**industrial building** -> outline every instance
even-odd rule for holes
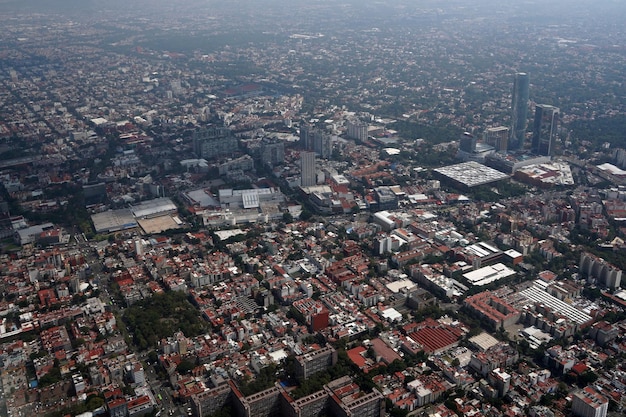
[[[495,262],[503,258],[504,253],[492,242],[477,242],[477,243],[462,247],[455,250],[457,260],[462,260],[471,265],[476,269],[480,268],[486,264]]]
[[[194,207],[206,208],[211,207],[216,208],[220,207],[220,203],[212,194],[209,189],[199,189],[182,193],[182,196],[187,204]]]
[[[237,158],[229,159],[223,162],[218,165],[218,171],[220,176],[229,174],[235,172],[243,172],[252,171],[254,168],[254,161],[251,156],[247,155],[242,156]]]
[[[121,209],[117,210],[112,210],[92,215],[91,217],[96,233],[110,233],[122,230],[130,229],[138,226],[138,224],[132,213],[129,209]]]
[[[448,324],[443,319],[437,320],[428,318],[419,323],[411,323],[403,327],[403,330],[411,340],[422,346],[424,351],[428,353],[439,353],[458,345],[459,340],[465,335],[466,329],[457,323]]]
[[[243,190],[221,189],[218,195],[219,207],[214,206],[217,202],[214,197],[200,191],[196,191],[186,194],[185,198],[189,203],[194,202],[202,209],[206,204],[206,210],[195,210],[197,214],[202,216],[204,224],[212,226],[225,225],[234,225],[244,223],[262,223],[282,218],[284,210],[285,197],[277,188],[256,188]]]
[[[485,159],[485,164],[493,168],[506,173],[513,174],[519,169],[526,166],[537,164],[549,163],[551,159],[550,156],[535,156],[521,151],[519,152],[498,152],[487,155]]]
[[[261,204],[270,202],[278,204],[284,202],[285,198],[278,188],[255,188],[253,189],[240,190],[226,189],[220,189],[218,195],[218,196],[222,209],[229,209],[241,208],[245,209],[254,208],[259,208]]]
[[[159,198],[142,202],[134,206],[130,207],[132,215],[137,219],[157,217],[158,216],[177,212],[177,208],[170,198],[165,197]]]
[[[551,295],[546,291],[547,283],[537,280],[534,285],[516,294],[516,296],[521,298],[518,302],[518,308],[522,312],[520,320],[529,325],[533,325],[543,330],[548,331],[557,338],[571,335],[581,328],[591,323],[593,319],[590,315],[572,305],[565,302]]]
[[[16,230],[14,234],[14,239],[18,245],[23,245],[35,242],[41,234],[47,231],[57,230],[52,223],[43,223],[45,224],[31,226],[29,227]]]
[[[92,215],[91,217],[96,233],[110,233],[133,228],[141,226],[146,233],[154,233],[173,228],[181,227],[182,221],[173,215],[177,212],[177,208],[170,198],[158,198],[140,203],[127,209],[112,210]]]

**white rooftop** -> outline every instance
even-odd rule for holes
[[[397,311],[396,309],[392,308],[388,308],[381,312],[382,317],[388,320],[393,321],[399,320],[402,318],[402,314]]]
[[[509,178],[509,175],[473,161],[463,163],[435,169],[434,172],[438,173],[457,182],[462,184],[467,187],[472,187],[486,184],[502,180]]]
[[[135,206],[131,206],[131,210],[133,214],[136,218],[141,218],[151,216],[156,214],[168,212],[177,210],[177,208],[170,198],[165,197],[163,198],[159,198],[143,202]]]
[[[572,320],[580,324],[586,323],[592,319],[592,317],[569,304],[551,295],[544,291],[542,286],[538,284],[543,284],[537,280],[534,285],[519,293],[533,303],[539,303],[543,304],[552,310],[563,315]]]
[[[515,271],[500,263],[498,263],[493,265],[484,267],[467,273],[462,275],[473,285],[478,286],[482,286],[510,276],[514,275]]]
[[[400,292],[400,290],[404,288],[411,289],[417,285],[414,282],[409,279],[403,279],[386,284],[387,288],[394,293],[396,293]]]

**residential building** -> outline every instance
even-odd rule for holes
[[[308,187],[316,185],[316,167],[315,162],[316,154],[313,152],[301,152],[300,156],[301,170],[301,187]]]
[[[328,410],[330,402],[330,397],[325,390],[321,390],[314,393],[296,400],[290,403],[291,409],[287,408],[287,411],[286,415],[290,417],[315,417],[326,414]]]
[[[208,159],[232,154],[238,150],[238,142],[229,129],[224,127],[200,129],[193,132],[193,140],[194,150],[198,157]]]
[[[398,208],[398,198],[391,188],[387,186],[382,186],[374,189],[375,198],[377,203],[376,210],[394,210]]]
[[[315,152],[316,155],[323,159],[326,159],[330,157],[332,152],[332,139],[330,135],[322,130],[307,125],[300,128],[300,140],[302,147],[306,150]]]
[[[488,373],[487,378],[490,385],[494,387],[497,391],[499,397],[503,397],[509,390],[511,381],[511,375],[504,371],[499,368],[497,368]]]
[[[223,384],[215,388],[208,389],[198,394],[191,395],[191,404],[192,412],[194,417],[201,417],[212,414],[222,409],[226,405],[229,400],[232,390],[230,384]]]
[[[363,142],[367,140],[368,136],[368,124],[357,120],[351,120],[346,122],[347,131],[346,132],[348,137]]]
[[[594,389],[593,387],[588,386],[583,389],[573,394],[572,403],[572,412],[575,416],[586,417],[605,417],[607,414],[609,400]]]
[[[307,324],[313,332],[321,330],[329,326],[329,310],[319,301],[314,300],[310,298],[306,298],[294,302],[293,307],[299,311],[304,317]]]
[[[339,417],[380,417],[385,415],[385,398],[378,390],[374,389],[369,393],[363,393],[358,386],[348,376],[332,381],[324,387],[331,396],[330,410],[332,415]]]
[[[281,390],[278,386],[274,386],[255,394],[246,397],[242,395],[240,391],[236,387],[233,391],[235,394],[235,402],[234,402],[236,414],[237,416],[252,417],[265,417],[275,416],[280,414],[281,403],[280,398],[282,397]]]
[[[517,322],[520,316],[520,312],[505,301],[491,293],[490,291],[486,291],[466,298],[464,304],[467,309],[479,316],[481,320],[489,324],[491,328],[496,330],[503,326],[508,326]]]
[[[132,399],[127,403],[128,413],[128,417],[141,417],[150,414],[154,410],[154,406],[149,396],[147,395],[142,395],[142,396]]]
[[[330,346],[328,346],[300,355],[296,357],[296,374],[299,380],[305,380],[315,373],[325,370],[333,366],[337,363],[337,351]]]
[[[272,142],[268,141],[264,141],[260,147],[260,159],[262,164],[267,165],[279,165],[284,163],[285,157],[285,151],[284,142],[280,141]]]
[[[594,255],[588,252],[583,252],[580,258],[579,267],[583,277],[587,277],[588,281],[595,281],[600,284],[609,288],[616,288],[620,286],[621,282],[622,270],[610,264],[605,260]]]

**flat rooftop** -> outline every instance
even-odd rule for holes
[[[195,190],[184,193],[185,196],[191,204],[200,206],[201,207],[219,207],[220,205],[219,201],[212,196],[209,190],[205,189],[198,189],[200,190]]]
[[[129,209],[121,209],[117,210],[111,210],[104,212],[95,214],[91,216],[94,227],[97,233],[108,232],[112,232],[137,227],[137,222]]]
[[[544,290],[540,282],[535,281],[534,285],[518,293],[533,303],[540,303],[548,307],[552,310],[579,324],[583,324],[588,322],[593,319],[591,316],[581,311],[575,307],[551,295]]]
[[[515,274],[515,271],[500,263],[498,263],[493,265],[484,267],[467,273],[462,275],[473,285],[476,286],[482,286],[510,276]]]
[[[483,332],[469,339],[469,341],[479,348],[483,351],[485,351],[499,343],[498,339],[497,339],[485,332]]]
[[[503,180],[508,179],[509,175],[473,161],[472,161],[435,169],[434,171],[440,175],[459,183],[469,188]]]
[[[182,226],[170,214],[165,215],[141,219],[137,220],[143,231],[147,234],[151,234],[160,233],[167,230],[180,228]]]
[[[168,212],[176,211],[177,208],[170,198],[165,197],[159,198],[142,202],[136,205],[131,207],[132,212],[135,217],[138,218],[153,216],[161,213]]]

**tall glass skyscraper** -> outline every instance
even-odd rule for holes
[[[560,110],[559,108],[545,104],[536,104],[535,115],[533,129],[532,144],[532,152],[537,155],[551,156],[554,154],[555,146],[556,134]]]
[[[508,148],[513,150],[523,148],[527,126],[529,91],[529,74],[521,72],[515,74],[512,98],[512,112],[511,139]]]

